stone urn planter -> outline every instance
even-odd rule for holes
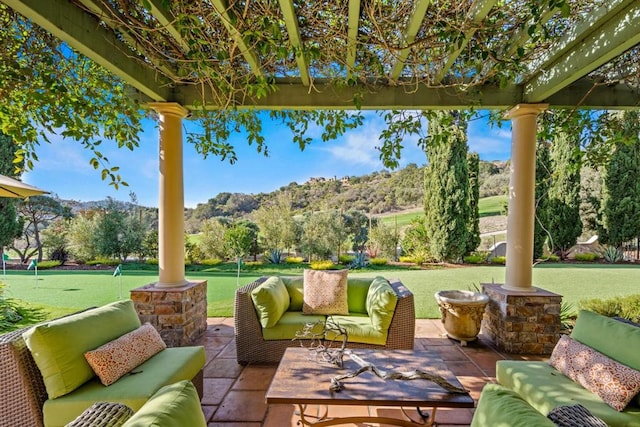
[[[467,344],[467,342],[475,340],[480,331],[482,318],[486,307],[489,301],[489,297],[483,293],[460,290],[444,290],[435,293],[435,298],[438,303],[442,316],[441,320],[447,333],[450,338],[460,341],[463,346]]]

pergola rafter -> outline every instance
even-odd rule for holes
[[[414,10],[410,18],[404,37],[405,43],[408,47],[401,50],[396,62],[391,72],[390,79],[395,80],[399,78],[405,66],[406,62],[411,50],[410,46],[414,41],[422,25],[428,8],[432,0],[419,0],[416,5]]]
[[[294,50],[295,56],[302,85],[305,86],[309,86],[310,82],[308,64],[302,50],[302,44],[295,11],[293,3],[293,0],[279,0],[279,3],[282,10],[291,46]]]

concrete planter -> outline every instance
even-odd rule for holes
[[[449,337],[460,341],[462,345],[466,345],[467,342],[475,340],[480,331],[482,318],[486,307],[489,301],[489,297],[485,294],[476,292],[459,290],[444,290],[435,293],[435,298],[438,303],[442,316],[441,320]]]

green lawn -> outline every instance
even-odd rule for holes
[[[20,271],[7,271],[5,296],[19,299],[46,311],[46,317],[54,317],[88,307],[101,305],[118,299],[120,295],[120,277],[112,277],[111,271],[39,271],[37,286],[32,272]],[[580,265],[545,264],[534,267],[534,285],[564,295],[564,301],[576,306],[581,299],[613,297],[640,293],[640,266],[589,264]],[[501,283],[504,279],[504,266],[480,266],[447,269],[415,270],[387,268],[374,271],[352,271],[350,275],[365,277],[380,275],[390,278],[398,278],[415,294],[416,315],[420,318],[436,318],[440,316],[433,294],[441,289],[472,289],[482,283]],[[201,271],[187,273],[188,279],[206,279],[208,283],[208,316],[232,316],[234,293],[237,285],[235,273],[224,271]],[[122,296],[127,299],[129,290],[156,281],[158,273],[151,271],[137,271],[125,270],[122,276]],[[247,284],[263,274],[277,274],[277,269],[262,269],[240,274],[239,286]],[[289,267],[283,274],[301,274],[301,269]]]

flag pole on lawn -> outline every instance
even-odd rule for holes
[[[114,271],[113,276],[114,277],[119,276],[119,298],[121,301],[122,297],[122,267],[121,269],[122,265],[120,264],[119,264]]]
[[[8,254],[7,254],[3,252],[2,260],[3,274],[3,281],[6,281],[6,262],[9,258]]]
[[[27,270],[31,270],[29,269],[34,268],[34,288],[37,287],[38,275],[37,260],[33,258],[27,267]]]

